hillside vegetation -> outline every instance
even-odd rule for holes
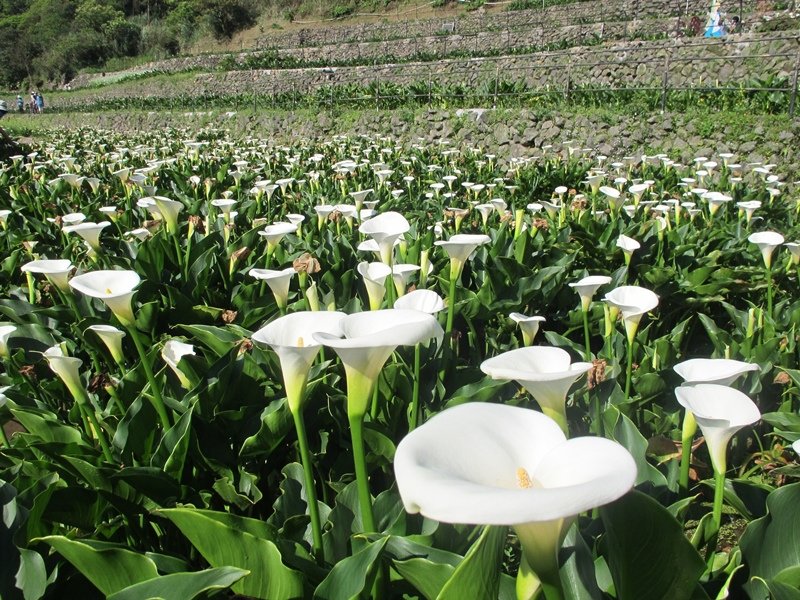
[[[173,56],[215,41],[229,39],[237,32],[254,26],[260,18],[289,22],[296,18],[321,18],[340,17],[360,11],[377,11],[390,9],[399,3],[386,0],[342,0],[338,2],[324,2],[320,0],[132,0],[0,0],[0,86],[16,89],[66,81],[82,69],[91,68],[112,70],[131,62]]]

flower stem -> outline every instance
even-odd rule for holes
[[[418,422],[419,406],[420,381],[421,359],[421,348],[420,344],[416,344],[414,350],[414,369],[413,390],[411,412],[409,418],[409,431],[414,430],[417,426]]]
[[[713,519],[718,532],[721,526],[723,502],[723,498],[725,482],[725,471],[715,472],[715,485],[713,509]]]
[[[456,273],[454,273],[451,267],[449,286],[448,301],[448,312],[446,326],[446,333],[450,334],[452,331],[454,319],[454,314],[456,299],[456,285],[458,277]]]
[[[633,353],[635,346],[635,340],[629,340],[626,373],[625,396],[626,402],[630,396],[630,392],[632,375]]]
[[[10,443],[4,429],[3,424],[0,424],[0,447],[10,448]]]
[[[91,428],[90,433],[93,431],[98,441],[105,459],[110,463],[114,461],[103,431],[98,422],[91,402],[84,389],[80,389],[80,399],[78,399],[78,404],[79,410],[83,413]]]
[[[156,383],[154,374],[140,335],[135,324],[131,324],[128,328],[135,345],[144,369],[146,377],[150,386],[152,394],[152,403],[158,415],[164,430],[167,430],[171,426],[169,417],[165,407],[161,393]]]
[[[592,359],[591,356],[590,333],[588,315],[588,311],[583,311],[583,322],[585,341],[585,360],[590,363]]]
[[[376,532],[372,508],[372,503],[370,494],[363,441],[363,415],[348,415],[351,432],[353,456],[354,462],[359,502],[362,515],[362,521],[364,533]]]
[[[292,413],[297,434],[301,460],[304,473],[307,502],[311,522],[312,534],[312,547],[314,555],[319,562],[324,562],[324,553],[322,537],[322,531],[311,459],[303,416],[301,411],[297,411]]]
[[[693,438],[697,428],[696,421],[692,412],[687,410],[683,420],[682,433],[682,451],[680,467],[679,485],[682,490],[688,490],[689,480],[689,473],[691,457],[691,451]]]
[[[767,287],[767,312],[770,318],[774,317],[773,316],[773,284],[772,271],[771,266],[766,267]]]

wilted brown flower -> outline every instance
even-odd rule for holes
[[[233,252],[230,259],[233,263],[237,263],[240,260],[246,259],[251,253],[251,249],[245,246]]]
[[[780,385],[787,385],[791,383],[791,378],[785,371],[781,371],[774,377],[773,383]]]
[[[532,223],[532,227],[545,230],[549,229],[549,224],[547,220],[540,218],[536,218],[538,219],[533,219]]]
[[[245,353],[250,351],[253,347],[253,342],[249,339],[243,339],[240,344],[238,354],[241,355]]]
[[[238,313],[237,311],[229,310],[224,310],[221,316],[222,321],[226,323],[226,324],[230,324],[234,322],[237,317]]]
[[[594,388],[605,380],[607,361],[603,359],[594,359],[592,362],[592,368],[587,373],[587,385],[589,389]]]
[[[18,370],[19,374],[36,382],[37,378],[34,366],[32,365],[25,365]]]
[[[305,272],[309,274],[313,274],[321,271],[321,267],[319,262],[315,257],[308,253],[301,254],[301,256],[294,260],[292,265],[296,272],[300,273]]]
[[[572,201],[571,206],[571,210],[575,211],[576,210],[582,210],[586,208],[587,204],[587,200],[584,198],[579,198]]]
[[[88,385],[88,390],[93,393],[94,393],[101,389],[105,389],[108,385],[113,385],[113,381],[111,377],[106,373],[99,373],[93,376]]]
[[[204,222],[200,216],[196,215],[190,215],[188,218],[188,222],[193,226],[195,231],[201,234],[205,232]]]

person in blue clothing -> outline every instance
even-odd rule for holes
[[[41,93],[37,93],[36,96],[36,102],[37,112],[41,114],[42,113],[44,112],[44,101],[42,96]]]
[[[712,6],[706,25],[704,37],[723,37],[725,34],[724,19],[722,14],[719,9],[719,4],[715,2]]]

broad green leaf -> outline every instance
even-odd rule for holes
[[[232,566],[250,571],[249,575],[232,586],[236,593],[263,599],[280,598],[298,598],[303,596],[303,576],[298,572],[288,568],[282,563],[280,552],[271,539],[273,531],[266,523],[218,512],[185,508],[161,509],[158,513],[174,523],[212,567]]]
[[[167,474],[180,481],[188,451],[191,432],[191,423],[194,410],[191,408],[182,414],[178,420],[164,435],[151,461],[151,466],[160,468]]]
[[[367,542],[365,546],[347,558],[336,563],[328,575],[316,589],[313,597],[327,600],[351,600],[359,597],[363,592],[371,587],[375,574],[374,566],[380,557],[389,539],[384,537],[374,542]]]
[[[507,536],[507,527],[487,526],[470,549],[462,562],[458,565],[450,578],[444,585],[437,599],[442,600],[460,600],[466,598],[497,598],[499,593],[500,577],[503,555],[503,550]]]
[[[749,568],[750,576],[770,580],[786,569],[800,566],[800,545],[798,539],[800,528],[800,483],[795,483],[778,489],[770,493],[767,499],[767,515],[749,523],[742,536],[740,541],[744,562]]]
[[[47,574],[44,562],[40,554],[33,550],[22,548],[20,551],[20,564],[16,576],[16,585],[23,593],[24,600],[37,600],[43,596],[47,587]]]
[[[158,576],[155,563],[145,556],[121,547],[117,547],[97,549],[86,543],[61,536],[47,536],[32,541],[41,541],[50,545],[66,559],[102,592],[108,596],[132,585]]]
[[[10,410],[16,420],[29,432],[45,442],[56,442],[66,444],[85,444],[78,429],[61,423],[54,415],[41,410],[30,408],[21,409],[10,405]]]
[[[637,465],[637,473],[636,485],[649,481],[658,487],[667,486],[667,480],[659,470],[648,462],[646,456],[648,444],[634,423],[614,406],[610,406],[603,412],[603,419],[606,433],[609,438],[622,444],[632,455]]]
[[[200,595],[213,590],[227,589],[242,578],[248,575],[248,571],[232,567],[211,568],[200,572],[170,574],[133,585],[109,596],[107,600],[138,600],[156,598],[163,600],[192,600]]]
[[[269,455],[282,443],[287,435],[293,429],[293,420],[285,398],[270,402],[263,410],[260,417],[261,425],[258,431],[244,441],[239,453],[241,457],[250,459]]]
[[[565,598],[575,600],[593,600],[603,598],[597,583],[592,553],[578,530],[577,526],[573,526],[568,531],[560,552],[560,557],[562,565],[560,569],[560,577],[564,591]]]
[[[650,497],[638,491],[634,491],[599,510],[606,530],[606,556],[614,581],[618,600],[669,600],[691,597],[705,566],[703,560],[686,538],[680,525],[667,510]]]

